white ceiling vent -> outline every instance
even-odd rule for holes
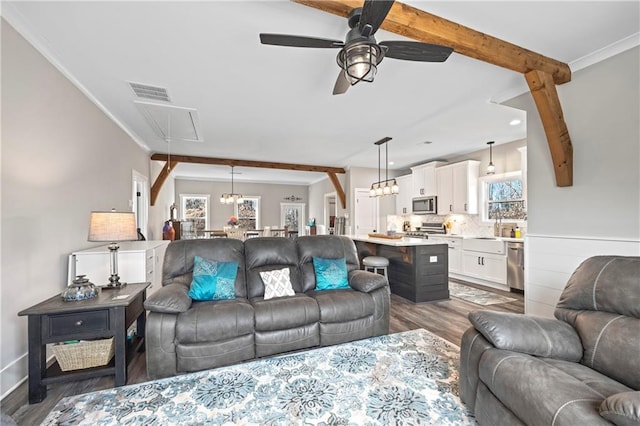
[[[199,125],[197,110],[191,108],[179,107],[163,104],[157,104],[139,101],[134,101],[135,104],[146,119],[153,130],[162,140],[197,142],[203,141]]]
[[[136,95],[141,98],[151,99],[153,100],[170,102],[170,100],[166,88],[159,87],[138,83],[132,82],[128,82],[130,86]]]

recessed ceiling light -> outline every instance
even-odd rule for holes
[[[394,165],[394,162],[393,161],[389,161],[388,164],[389,165]]]
[[[424,145],[422,144],[428,145],[434,143],[431,141],[427,140],[427,141],[416,143],[419,145]]]
[[[509,123],[511,126],[515,126],[520,124],[521,122],[521,120],[519,119],[514,119],[509,122]]]

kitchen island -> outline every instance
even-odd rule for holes
[[[424,302],[449,299],[448,280],[448,246],[446,242],[417,238],[403,238],[399,239],[379,238],[373,238],[366,235],[351,236],[355,243],[360,261],[367,256],[380,256],[389,259],[388,276],[391,292],[411,301],[416,302]]]

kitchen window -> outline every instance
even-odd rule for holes
[[[498,175],[488,176],[480,178],[482,182],[482,189],[481,200],[483,207],[483,220],[488,221],[506,220],[511,221],[523,221],[527,220],[526,204],[523,181],[521,172],[511,172]]]

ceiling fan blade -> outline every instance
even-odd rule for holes
[[[366,25],[370,25],[372,27],[371,34],[374,34],[378,29],[386,17],[395,0],[365,0],[362,10],[362,12],[359,23],[359,28],[362,33]]]
[[[338,40],[334,40],[311,37],[300,36],[279,34],[270,34],[260,33],[260,39],[262,44],[283,46],[311,48],[340,48],[344,47],[344,42]]]
[[[430,62],[442,62],[446,61],[454,49],[450,47],[426,43],[406,41],[384,41],[379,43],[380,46],[384,46],[388,48],[385,57],[403,60]]]
[[[333,95],[343,94],[347,91],[351,84],[350,83],[346,77],[345,72],[341,70],[335,83],[333,91]]]

